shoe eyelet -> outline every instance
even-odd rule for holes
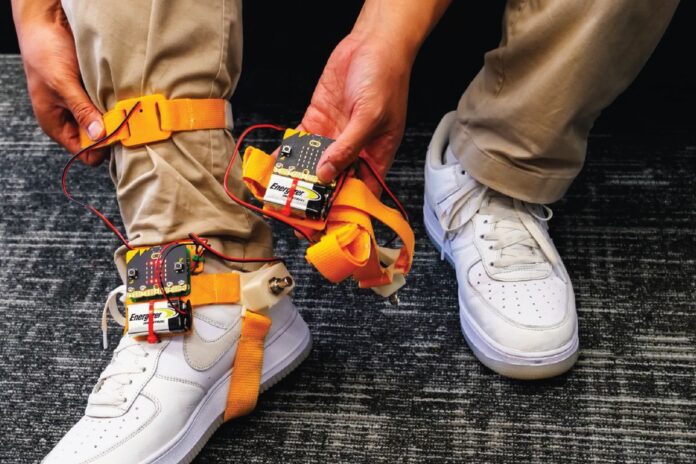
[[[493,245],[489,246],[489,250],[493,250],[493,246],[491,246]]]
[[[141,368],[141,372],[144,372],[142,373],[146,372],[147,368],[146,370],[146,367],[143,367]]]
[[[484,224],[488,224],[488,220],[487,219],[483,221]]]

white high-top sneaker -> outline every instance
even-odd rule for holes
[[[434,134],[428,151],[425,169],[424,221],[426,231],[434,244],[456,270],[461,324],[465,339],[476,356],[487,367],[507,377],[523,379],[538,379],[558,375],[571,368],[577,359],[578,351],[577,319],[573,289],[568,274],[548,233],[547,222],[551,216],[550,208],[529,204],[493,191],[465,173],[448,147],[448,135],[456,113],[450,113],[443,118]]]
[[[191,462],[213,433],[223,422],[223,413],[226,406],[232,367],[241,331],[242,309],[240,305],[208,305],[194,308],[193,331],[187,335],[163,339],[154,345],[125,335],[114,352],[112,360],[103,372],[89,397],[85,414],[61,440],[44,460],[44,464],[124,464],[149,463],[166,464]],[[309,329],[287,295],[265,312],[273,321],[266,337],[260,391],[267,389],[291,372],[308,356],[311,346]],[[124,323],[116,307],[116,298],[125,292],[123,285],[110,294],[107,305],[116,319]]]

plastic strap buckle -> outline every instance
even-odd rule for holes
[[[123,115],[124,120],[129,111],[139,102],[140,106],[131,116],[124,126],[127,131],[128,135],[120,139],[121,144],[128,147],[165,140],[171,136],[172,132],[161,129],[159,107],[159,103],[167,100],[162,94],[155,94],[146,96],[128,99],[117,102],[114,109]]]

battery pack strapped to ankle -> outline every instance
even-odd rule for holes
[[[209,305],[240,305],[242,309],[242,322],[233,365],[224,419],[227,420],[247,414],[253,410],[258,399],[263,363],[265,339],[273,322],[266,312],[294,289],[294,281],[283,263],[267,264],[254,272],[232,272],[217,274],[203,273],[202,249],[194,243],[176,242],[160,246],[135,248],[127,253],[127,272],[126,285],[122,288],[125,298],[125,316],[121,315],[116,306],[116,292],[112,292],[104,308],[102,320],[106,348],[106,318],[109,313],[120,323],[124,325],[124,332],[136,338],[147,338],[147,342],[154,343],[161,339],[185,334],[193,329],[193,312],[198,307]]]

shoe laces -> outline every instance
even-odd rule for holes
[[[141,360],[149,356],[149,352],[143,344],[128,336],[124,336],[121,342],[114,352],[113,357],[110,363],[101,374],[88,400],[89,405],[118,406],[128,401],[122,393],[123,387],[133,383],[132,376],[144,373],[146,369]],[[125,326],[125,317],[119,312],[116,301],[124,297],[126,290],[123,284],[110,292],[107,298],[102,315],[101,325],[104,349],[108,348],[107,335],[107,317],[109,313],[120,326]]]
[[[547,263],[556,266],[559,261],[553,245],[540,224],[548,222],[553,217],[553,212],[548,206],[526,202],[503,195],[467,176],[461,188],[438,204],[444,212],[440,217],[440,223],[445,233],[445,239],[454,239],[468,222],[477,214],[491,216],[486,222],[492,224],[492,230],[482,236],[483,240],[494,242],[489,245],[491,250],[501,250],[500,257],[491,263],[492,267],[501,268],[520,265],[533,265]],[[444,247],[442,252],[444,258]]]
[[[102,341],[103,349],[108,349],[108,322],[107,324],[108,315],[110,314],[114,320],[121,326],[125,326],[125,318],[118,309],[117,300],[123,302],[126,293],[126,289],[125,285],[121,285],[110,292],[104,306],[101,319]]]

